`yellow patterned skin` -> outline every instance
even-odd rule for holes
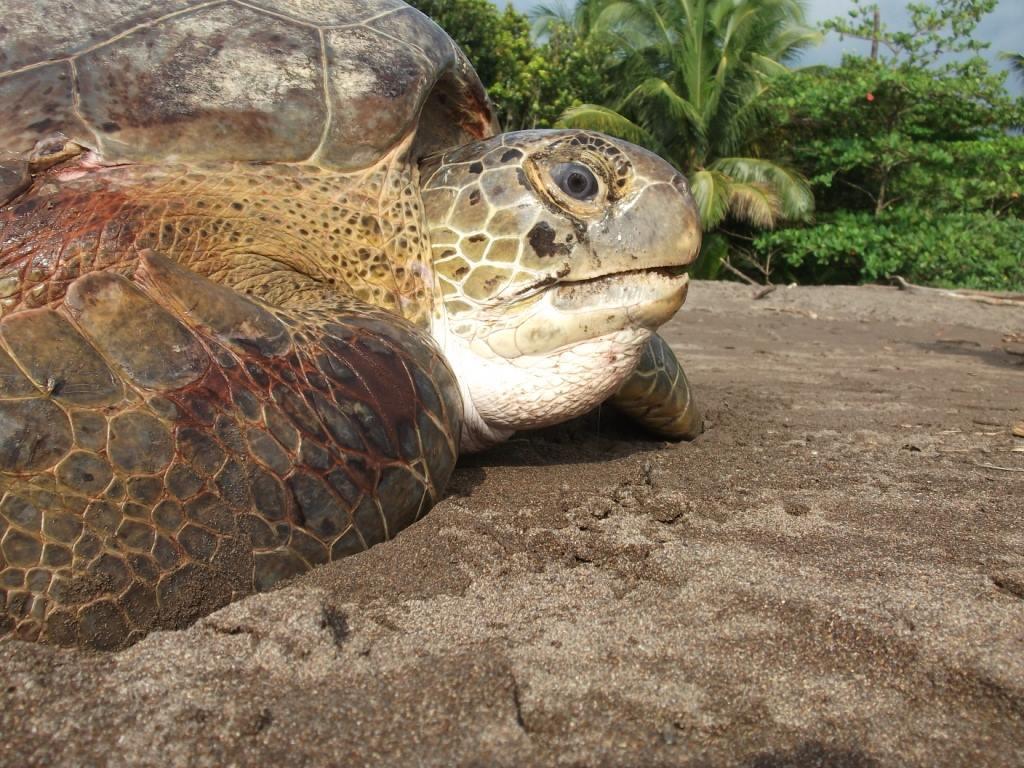
[[[700,225],[685,179],[659,157],[626,142],[584,131],[529,131],[505,135],[428,158],[422,165],[423,197],[439,290],[445,311],[443,322],[435,322],[435,334],[456,371],[466,408],[463,449],[476,450],[506,438],[513,430],[548,425],[586,412],[615,393],[642,360],[654,360],[643,352],[654,330],[674,314],[684,301],[687,285],[685,269],[700,251]],[[660,421],[645,418],[648,403],[636,402],[631,410],[642,424],[660,433]],[[646,388],[626,387],[618,400],[625,404]],[[663,345],[658,348],[658,360],[671,352]]]
[[[169,255],[202,276],[274,304],[303,305],[306,295],[330,288],[394,312],[425,328],[433,303],[425,224],[407,140],[366,171],[341,173],[310,165],[257,165],[236,163],[108,165],[93,154],[83,154],[38,176],[31,191],[8,207],[4,232],[3,261],[0,265],[0,315],[59,302],[70,280],[91,270],[113,268],[130,276],[135,254],[146,249]]]

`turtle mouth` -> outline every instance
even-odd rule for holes
[[[677,278],[688,277],[689,265],[676,265],[672,266],[663,266],[611,272],[599,276],[573,280],[567,280],[563,279],[558,281],[559,285],[572,286],[582,286],[588,284],[608,284],[617,280],[624,280],[629,281],[637,279],[652,278],[656,279],[659,277],[673,279]]]
[[[646,285],[652,287],[659,285],[664,286],[666,281],[674,281],[678,285],[687,284],[689,264],[683,265],[662,266],[609,272],[601,275],[572,280],[565,279],[570,270],[568,266],[556,273],[545,277],[516,291],[515,298],[519,300],[529,299],[549,289],[564,293],[568,290],[573,293],[582,294],[587,293],[594,297],[613,287],[627,287],[640,288]]]
[[[689,281],[686,266],[669,266],[607,273],[603,275],[574,281],[560,281],[551,288],[551,306],[564,311],[587,310],[599,307],[614,307],[628,309],[640,309],[651,304],[682,304]]]

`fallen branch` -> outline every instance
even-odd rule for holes
[[[1018,468],[1004,467],[982,462],[975,462],[977,461],[971,463],[979,467],[1002,471],[1024,473],[1024,468]]]
[[[731,265],[726,259],[720,257],[720,261],[724,267],[751,285],[760,288],[761,285],[745,274]]]
[[[935,295],[940,295],[951,298],[971,300],[994,305],[1024,306],[1024,294],[1005,294],[997,296],[986,292],[965,289],[957,290],[952,290],[933,288],[910,283],[900,276],[890,276],[889,278],[900,290],[915,293],[927,293]]]
[[[763,298],[775,290],[776,286],[769,282],[765,285],[761,285],[747,275],[737,269],[728,261],[720,256],[720,261],[723,266],[731,272],[745,281],[749,284],[757,289],[752,296],[752,299],[757,300]]]

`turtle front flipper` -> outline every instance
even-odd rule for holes
[[[636,369],[623,383],[608,402],[627,414],[651,432],[673,440],[687,440],[695,438],[703,431],[703,421],[684,372],[671,348],[659,335],[654,334],[646,344]]]
[[[0,635],[109,648],[121,646],[154,628],[180,627],[242,595],[261,590],[326,561],[364,550],[417,519],[437,500],[457,460],[462,406],[455,380],[434,343],[410,323],[360,302],[335,295],[300,311],[271,309],[157,256],[142,256],[132,280],[112,272],[92,272],[74,281],[60,306],[15,312],[0,322]]]

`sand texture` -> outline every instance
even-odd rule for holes
[[[643,439],[605,411],[565,426],[529,435],[461,463],[446,500],[394,541],[223,609],[184,631],[156,633],[119,654],[98,654],[11,642],[0,646],[0,765],[343,766],[980,766],[1024,765],[1024,456],[1009,429],[1024,417],[1024,310],[878,287],[781,289],[757,302],[743,285],[696,283],[685,310],[665,330],[705,405],[710,430],[693,444],[673,445]]]

